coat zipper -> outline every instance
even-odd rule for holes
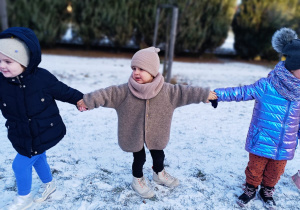
[[[284,123],[282,128],[281,135],[279,140],[280,140],[278,147],[276,158],[277,160],[279,156],[279,152],[281,147],[283,143],[283,139],[285,132],[285,128],[287,117],[288,117],[291,103],[291,101],[288,101],[288,105],[286,114],[284,118]]]
[[[23,90],[24,100],[24,105],[27,111],[27,109],[25,101],[25,95],[24,88],[20,79],[19,76],[16,76],[16,77],[18,80],[20,84],[20,88],[24,89]],[[31,144],[31,150],[30,148],[31,152],[32,153],[33,152],[32,143]],[[26,116],[28,119],[27,113]],[[32,155],[31,153],[31,157]]]
[[[19,81],[20,85],[22,85],[21,80],[20,82],[19,76],[16,76],[17,80]]]

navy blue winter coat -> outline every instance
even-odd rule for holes
[[[61,101],[70,103],[76,105],[77,101],[83,98],[83,94],[77,90],[69,87],[65,84],[57,80],[57,78],[48,71],[38,67],[41,60],[41,51],[38,39],[31,29],[20,27],[12,27],[0,33],[0,38],[8,38],[15,37],[21,40],[28,46],[30,53],[30,60],[28,66],[23,73],[13,78],[7,78],[0,74],[0,108],[3,115],[7,120],[5,124],[8,131],[8,137],[16,151],[20,154],[29,157],[42,153],[57,144],[63,137],[66,133],[66,128],[59,113],[59,110],[55,101],[56,99]]]

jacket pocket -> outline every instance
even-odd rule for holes
[[[54,99],[48,94],[44,93],[45,92],[41,90],[33,94],[26,96],[26,106],[31,108],[27,111],[29,112],[28,114],[32,116],[36,115],[46,110],[50,105],[50,104],[54,103]]]
[[[20,143],[17,127],[17,123],[12,121],[7,120],[5,124],[5,125],[7,129],[7,134],[8,138],[14,146],[15,145],[20,145]]]
[[[257,143],[257,142],[259,139],[261,130],[260,129],[260,128],[255,127],[252,132],[253,132],[253,136],[251,142],[251,147],[254,147]]]
[[[66,129],[61,117],[59,115],[57,116],[45,119],[37,120],[39,132],[38,131],[38,136],[40,140],[41,143],[45,143],[61,139],[64,134],[66,133]]]
[[[1,101],[0,106],[0,107],[4,116],[10,115],[9,116],[13,115],[14,116],[16,112],[17,110],[18,112],[18,105],[17,105],[19,101],[14,97],[9,96],[5,95],[5,97],[4,95]],[[11,123],[10,121],[9,123]]]

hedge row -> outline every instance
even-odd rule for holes
[[[258,56],[265,59],[278,59],[278,55],[272,47],[271,44],[271,39],[275,31],[283,27],[288,27],[294,29],[300,34],[300,0],[274,0],[270,1],[260,0],[243,0],[233,20],[232,26],[235,36],[235,42],[234,46],[238,54],[243,58],[252,59]]]
[[[141,48],[152,45],[157,7],[163,4],[169,4],[176,5],[179,9],[175,53],[189,52],[201,54],[209,49],[213,50],[224,42],[231,24],[235,35],[235,51],[243,58],[252,59],[258,56],[268,59],[277,59],[277,53],[272,49],[271,38],[275,31],[282,27],[289,27],[295,29],[300,35],[300,0],[274,0],[270,1],[260,0],[243,0],[236,12],[236,0],[137,0],[70,0],[66,1],[56,0],[45,0],[41,1],[29,0],[11,0],[7,2],[9,21],[9,26],[23,26],[32,28],[36,33],[43,47],[50,47],[55,46],[65,32],[69,23],[73,26],[74,41],[86,47],[101,45],[101,40],[109,40],[105,43],[117,48],[122,48],[128,46],[130,40],[136,47]],[[157,44],[163,48],[167,38],[170,28],[171,9],[161,9]],[[73,9],[72,13],[68,13],[66,9],[69,3]]]
[[[42,46],[54,46],[61,37],[65,33],[68,23],[72,22],[75,38],[81,41],[84,46],[91,46],[99,44],[99,41],[107,38],[113,46],[118,48],[126,46],[131,39],[138,47],[151,46],[153,41],[154,28],[157,6],[163,4],[169,4],[178,5],[179,11],[175,51],[178,53],[183,52],[190,52],[201,53],[208,49],[213,49],[221,45],[224,41],[227,35],[235,10],[236,0],[168,0],[100,0],[72,0],[68,1],[54,0],[45,0],[41,1],[29,0],[11,0],[7,2],[8,8],[9,26],[23,26],[32,28],[36,33],[40,41]],[[167,29],[169,29],[168,19],[171,15],[171,9],[163,9],[160,17],[158,39],[158,43],[164,44],[166,40]],[[72,14],[67,12],[68,3],[71,3],[73,10]]]

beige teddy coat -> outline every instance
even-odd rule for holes
[[[194,103],[206,102],[208,98],[209,88],[196,87],[185,85],[175,85],[168,83],[164,83],[160,92],[153,98],[147,100],[145,99],[140,99],[134,96],[129,89],[128,83],[117,86],[111,86],[104,89],[100,89],[84,95],[83,99],[89,110],[96,108],[100,106],[112,108],[116,110],[118,117],[118,143],[122,150],[129,152],[137,152],[141,150],[145,144],[149,150],[163,150],[166,146],[168,144],[170,133],[171,122],[174,110],[178,107]]]

